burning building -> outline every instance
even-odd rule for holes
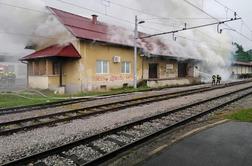
[[[36,47],[37,51],[22,58],[21,61],[27,61],[28,73],[28,83],[31,88],[48,89],[55,90],[61,92],[73,93],[77,92],[86,91],[101,90],[133,85],[133,65],[134,59],[133,36],[127,33],[125,29],[118,26],[110,25],[98,21],[98,16],[93,15],[91,19],[63,11],[53,8],[48,8],[52,13],[66,29],[76,39],[66,44],[56,45],[51,45],[44,47]],[[199,76],[197,63],[200,62],[194,59],[179,59],[173,56],[169,50],[169,45],[157,38],[150,38],[148,39],[139,39],[138,44],[137,70],[138,82],[144,81],[150,86],[176,85],[189,84],[195,81]],[[123,34],[120,39],[115,39],[114,36],[115,33]],[[145,34],[140,34],[140,36]]]

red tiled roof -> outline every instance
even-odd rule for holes
[[[133,30],[132,32],[122,27],[117,26],[113,25],[109,25],[98,21],[94,24],[91,19],[77,15],[57,9],[50,7],[48,7],[51,11],[68,30],[76,37],[82,39],[86,39],[104,42],[121,45],[134,47],[133,46],[133,41],[134,37],[133,34]],[[138,40],[138,45],[140,48],[144,48],[145,50],[146,51],[152,54],[163,55],[171,55],[169,48],[169,46],[158,38],[150,38],[146,39]],[[143,36],[147,34],[141,33],[140,32],[140,36]]]
[[[21,60],[28,60],[41,58],[50,57],[58,57],[75,58],[81,58],[81,56],[72,44],[69,44],[65,46],[55,45],[51,46],[35,52],[29,55],[22,58]]]
[[[109,27],[108,25],[97,21],[97,22],[98,23],[94,24],[91,19],[87,18],[77,15],[67,12],[57,9],[50,7],[48,7],[59,20],[75,37],[83,39],[98,40],[96,41],[110,42],[110,37],[111,39],[112,34],[109,34]]]
[[[49,9],[68,30],[77,38],[104,42],[114,44],[133,47],[133,32],[130,31],[122,27],[117,26],[113,25],[109,25],[98,21],[95,24],[91,19],[77,15],[57,9],[48,6]],[[36,59],[37,58],[58,56],[59,57],[66,57],[79,58],[81,57],[77,51],[72,44],[64,47],[55,45],[36,52],[21,59],[22,60]],[[167,44],[162,41],[158,38],[149,38],[147,39],[138,40],[138,47],[143,48],[145,52],[147,52],[150,54],[160,55],[171,56],[171,53]],[[147,34],[139,33],[140,37]]]

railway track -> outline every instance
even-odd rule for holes
[[[154,102],[165,100],[181,96],[204,92],[216,89],[225,88],[223,87],[238,85],[237,81],[236,83],[230,83],[222,86],[212,87],[208,87],[200,88],[172,93],[162,94],[150,96],[142,97],[134,99],[108,103],[94,106],[71,110],[50,114],[17,120],[0,123],[0,136],[13,134],[13,133],[21,131],[29,130],[45,126],[54,125],[58,123],[65,122],[93,115],[100,114],[105,112],[109,112],[127,108],[144,104],[148,104]]]
[[[101,99],[110,98],[115,97],[132,93],[134,92],[129,92],[127,93],[120,93],[112,95],[105,95],[97,97],[91,98],[84,98],[74,99],[70,99],[59,101],[47,103],[41,104],[32,105],[28,106],[24,106],[9,108],[0,108],[0,116],[2,115],[18,113],[27,112],[35,110],[39,110],[44,109],[57,107],[67,105],[73,104],[86,102]],[[250,82],[252,80],[246,80],[244,81],[240,81],[236,82],[228,83],[228,85],[236,85],[238,84]],[[157,90],[162,90],[167,88],[152,88],[154,89],[142,90],[140,92],[152,91]]]
[[[113,95],[109,96],[102,96],[98,98],[84,98],[74,99],[70,99],[59,101],[47,103],[41,104],[39,104],[27,106],[14,107],[12,108],[0,109],[0,116],[3,115],[17,113],[26,112],[34,110],[37,110],[50,108],[62,106],[67,105],[79,103],[83,102],[92,101],[94,100],[108,98],[118,96],[116,95]]]
[[[130,123],[118,127],[80,140],[51,149],[4,164],[1,166],[14,166],[31,165],[36,166],[59,165],[73,166],[96,165],[100,164],[112,158],[116,155],[157,136],[182,125],[186,124],[212,112],[235,101],[252,94],[252,87],[248,87],[239,90],[215,97],[211,98],[185,106],[166,112],[162,113]]]
[[[120,92],[122,93],[118,93],[109,95],[102,95],[97,97],[85,98],[70,99],[58,101],[48,103],[38,104],[27,106],[22,106],[10,108],[0,108],[0,116],[3,115],[17,113],[26,112],[34,110],[38,110],[50,108],[56,107],[73,104],[84,102],[86,102],[101,99],[110,98],[130,94],[135,92]],[[139,92],[154,91],[159,91],[167,88],[163,87],[165,88],[156,88],[146,89],[138,91]],[[178,86],[181,87],[186,87],[190,85],[186,85],[184,86]]]

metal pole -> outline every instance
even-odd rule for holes
[[[137,86],[137,46],[138,30],[138,18],[139,17],[135,16],[135,23],[134,38],[134,87],[136,90]]]
[[[59,72],[60,76],[59,81],[60,87],[63,87],[63,60],[60,59],[59,61],[60,65],[59,68],[60,66],[60,74]]]

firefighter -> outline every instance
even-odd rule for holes
[[[0,71],[0,87],[4,86],[3,85],[4,73],[5,72]]]
[[[220,84],[219,85],[221,84],[221,79],[222,79],[220,75],[217,75],[217,80],[216,84]]]
[[[0,79],[1,81],[4,76],[4,73],[0,71]]]
[[[16,76],[14,72],[8,72],[8,77],[7,75],[8,79],[8,85],[12,87],[13,86],[15,85]]]
[[[216,83],[216,76],[214,74],[212,77],[212,85],[215,85]]]
[[[7,85],[8,79],[8,74],[5,72],[4,71],[1,75],[1,86],[4,87]]]

